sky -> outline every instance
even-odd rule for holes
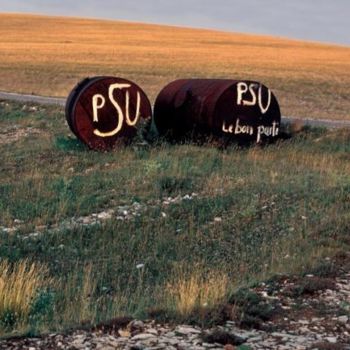
[[[127,20],[141,22],[166,24],[192,27],[209,28],[237,32],[242,32],[273,35],[306,40],[332,43],[350,46],[350,0],[291,0],[287,1],[279,0],[0,0],[0,12],[20,12],[45,14]]]

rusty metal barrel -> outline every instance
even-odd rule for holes
[[[136,84],[126,79],[115,77],[103,77],[98,77],[86,78],[77,84],[68,97],[66,105],[66,120],[71,130],[76,136],[80,140],[87,145],[90,149],[103,151],[113,149],[116,145],[130,141],[137,133],[137,127],[139,122],[143,119],[150,119],[152,115],[152,110],[150,102],[143,90]]]
[[[177,140],[188,136],[200,134],[209,134],[221,137],[226,136],[244,143],[253,141],[257,142],[278,137],[280,129],[281,115],[278,102],[271,90],[261,83],[253,81],[225,80],[221,79],[185,79],[172,82],[161,91],[156,99],[154,110],[154,121],[160,135]]]

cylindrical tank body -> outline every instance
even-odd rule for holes
[[[254,141],[259,142],[267,138],[276,138],[279,134],[281,118],[280,108],[275,96],[267,87],[258,82],[216,79],[185,79],[175,81],[166,86],[159,94],[156,100],[154,110],[154,121],[159,133],[170,138],[179,139],[190,135],[201,134],[213,134],[219,136],[225,135],[244,142]]]
[[[129,140],[136,135],[138,122],[144,118],[151,118],[152,114],[152,109],[149,99],[140,87],[134,83],[125,79],[114,77],[94,77],[82,80],[72,91],[67,99],[66,108],[66,116],[67,122],[72,132],[91,149],[98,150],[110,150],[118,144]]]

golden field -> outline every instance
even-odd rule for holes
[[[153,100],[163,86],[174,79],[188,77],[207,77],[260,80],[272,88],[280,102],[283,114],[315,118],[342,119],[350,119],[350,99],[348,95],[350,84],[350,47],[335,46],[269,37],[166,26],[109,21],[10,14],[0,14],[0,90],[65,97],[76,83],[85,76],[102,75],[112,75],[125,77],[138,83]]]

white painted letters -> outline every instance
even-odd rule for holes
[[[274,137],[278,136],[279,132],[278,123],[274,121],[272,124],[272,126],[258,126],[257,133],[257,142],[258,144],[261,140],[261,136],[264,135],[268,137],[270,136]]]
[[[223,122],[222,131],[225,133],[233,133],[234,126],[232,125],[227,126],[225,121]]]
[[[226,133],[229,133],[237,135],[240,134],[244,134],[253,135],[254,133],[254,129],[252,126],[241,124],[239,118],[238,118],[235,125],[231,125],[233,124],[227,126],[225,121],[223,122],[222,131]]]
[[[250,106],[254,106],[258,103],[260,109],[262,114],[266,114],[271,104],[271,91],[267,88],[268,94],[268,99],[267,103],[265,107],[263,105],[262,96],[262,92],[263,86],[260,84],[252,83],[248,84],[244,82],[241,82],[237,84],[237,105]],[[251,100],[247,99],[244,99],[244,97],[248,92],[248,90],[251,95]],[[256,88],[259,87],[258,90],[258,97],[257,94]]]
[[[228,126],[224,120],[222,127],[222,131],[225,133],[228,133],[236,135],[243,134],[252,136],[254,133],[254,128],[253,126],[241,124],[240,119],[238,118],[235,125],[231,124],[229,125]],[[279,125],[280,124],[275,121],[274,121],[271,126],[267,126],[261,125],[257,127],[257,143],[259,143],[260,142],[263,135],[269,137],[274,137],[278,136],[279,132]]]
[[[98,94],[97,94],[93,96],[93,120],[94,122],[98,122],[98,109],[100,109],[104,107],[105,103],[105,99],[102,95]],[[100,99],[100,104],[99,102]]]
[[[128,89],[132,86],[129,84],[120,84],[116,83],[109,86],[108,93],[108,98],[115,108],[117,112],[117,120],[118,122],[116,127],[114,130],[107,132],[101,132],[100,130],[96,129],[93,131],[96,136],[103,137],[110,137],[116,135],[122,128],[125,119],[126,123],[130,126],[135,126],[140,116],[141,98],[139,90],[137,93],[137,101],[136,112],[135,117],[131,121],[130,114],[130,110],[129,106],[130,102],[130,94],[128,90],[126,90],[125,95],[125,118],[122,108],[119,103],[115,100],[114,95],[114,91],[118,89]],[[106,102],[104,97],[100,94],[95,94],[92,99],[93,113],[93,121],[98,123],[98,110],[104,107]]]
[[[253,135],[254,131],[253,127],[248,125],[240,125],[240,120],[238,119],[237,118],[235,130],[234,134],[236,135],[241,134],[246,134]]]
[[[259,106],[261,110],[262,114],[265,114],[268,110],[270,106],[271,102],[271,91],[270,89],[266,89],[268,90],[268,101],[266,107],[264,108],[262,104],[262,85],[260,85],[259,88],[259,96],[258,100],[259,102]]]
[[[237,105],[242,105],[242,100],[244,106],[243,95],[243,94],[247,93],[248,89],[248,85],[246,83],[242,82],[237,84]]]
[[[134,126],[137,122],[139,118],[140,109],[141,97],[139,91],[137,93],[137,101],[136,114],[133,121],[131,121],[129,114],[129,101],[130,97],[129,92],[128,90],[126,93],[126,121],[129,126]]]

